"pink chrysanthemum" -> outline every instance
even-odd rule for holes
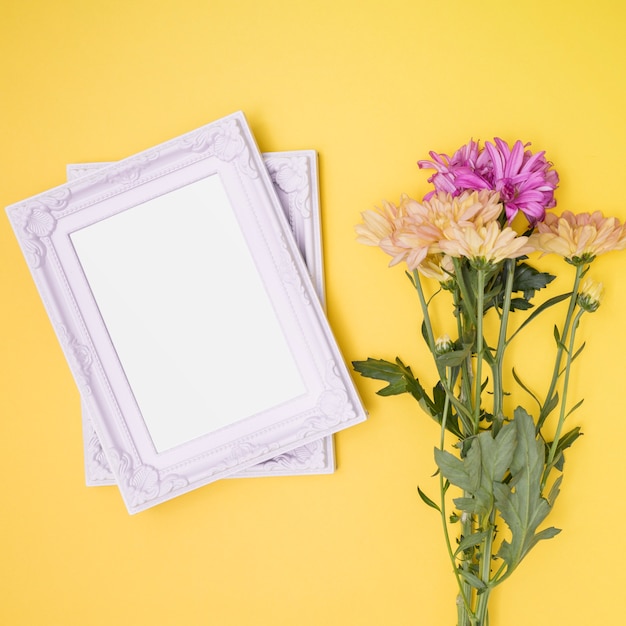
[[[520,210],[532,225],[543,219],[546,210],[555,206],[554,191],[558,184],[558,173],[552,169],[552,164],[546,160],[544,151],[536,154],[524,149],[530,145],[517,140],[511,149],[501,138],[495,138],[493,144],[487,141],[483,149],[473,140],[455,152],[452,158],[447,155],[430,152],[431,160],[418,161],[418,166],[423,169],[433,169],[437,171],[428,179],[435,187],[435,191],[445,191],[457,196],[464,191],[489,189],[499,191],[509,223]],[[433,191],[424,198],[429,198]]]

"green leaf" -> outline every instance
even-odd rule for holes
[[[398,395],[404,393],[410,393],[425,412],[441,425],[445,398],[445,390],[443,399],[440,393],[435,401],[430,397],[413,374],[410,367],[405,365],[398,357],[394,363],[380,359],[369,358],[365,361],[353,361],[352,365],[356,371],[365,377],[385,381],[389,385],[377,391],[378,395],[385,396]],[[458,419],[449,410],[446,422],[446,429],[458,437],[462,437],[458,424]]]
[[[491,529],[488,530],[471,534],[466,537],[463,537],[458,546],[455,552],[455,556],[469,549],[481,544],[484,540],[492,531]]]
[[[584,400],[585,399],[582,399],[576,403],[567,413],[566,417],[567,417],[574,412],[583,404]]]
[[[461,365],[471,353],[472,345],[470,344],[464,344],[462,349],[453,351],[437,356],[436,360],[438,364],[444,367],[456,367]]]
[[[507,565],[508,571],[512,571],[538,541],[552,537],[558,532],[555,528],[537,532],[539,526],[551,510],[551,503],[541,496],[541,484],[545,459],[543,442],[536,437],[534,422],[528,413],[519,406],[515,412],[513,423],[517,433],[517,443],[510,467],[511,479],[508,484],[499,483],[494,489],[497,506],[511,533],[511,540],[502,542],[498,555]]]
[[[557,447],[557,451],[562,451],[568,448],[583,434],[580,430],[580,427],[577,426],[562,436],[559,440]]]
[[[516,430],[513,424],[507,423],[499,431],[497,437],[493,438],[489,432],[482,433],[478,438],[481,451],[482,470],[483,470],[481,479],[488,490],[492,492],[492,486],[494,482],[498,482],[502,480],[510,465],[516,448],[517,436]]]
[[[529,549],[533,547],[537,543],[541,540],[550,539],[557,535],[562,531],[562,530],[554,527],[549,527],[535,534],[531,543]]]
[[[463,497],[455,498],[453,501],[455,505],[460,511],[464,511],[470,515],[475,515],[483,517],[488,514],[491,509],[493,500],[489,493],[485,492],[484,490],[478,489],[472,497]]]
[[[576,359],[581,353],[585,347],[586,346],[586,342],[583,342],[583,343],[580,347],[574,354],[571,359],[572,361]]]
[[[532,397],[538,405],[541,408],[541,403],[537,397],[522,381],[517,374],[514,368],[512,368],[512,374],[514,379],[522,389]]]
[[[555,305],[571,296],[571,292],[552,297],[543,303],[534,309],[534,310],[528,317],[516,330],[507,341],[507,344],[527,325],[545,310]]]
[[[474,492],[478,486],[474,483],[467,470],[464,462],[446,450],[435,448],[434,454],[436,463],[443,476],[450,481],[450,483],[468,492]]]
[[[541,409],[537,424],[537,431],[542,427],[549,414],[558,406],[559,401],[559,397],[558,392],[555,392],[550,401],[545,404]]]
[[[533,304],[524,298],[517,297],[515,298],[511,298],[510,311],[522,310],[527,310],[533,308]]]
[[[465,569],[459,569],[460,575],[474,588],[480,591],[486,589],[486,584],[477,576],[471,572]]]
[[[530,301],[538,290],[545,288],[555,277],[549,273],[540,272],[528,264],[520,260],[514,265],[513,274],[512,293],[522,293],[522,297],[515,297],[511,299],[510,308],[511,311],[522,310],[528,310],[534,306]],[[504,264],[502,269],[496,277],[493,288],[493,293],[489,292],[489,296],[493,295],[493,301],[488,303],[487,309],[491,306],[495,306],[501,309],[504,304],[504,298],[503,287],[506,283],[509,272],[509,264]]]
[[[564,451],[572,445],[582,434],[580,431],[580,427],[575,427],[560,438],[556,448],[553,465],[558,471],[563,471],[564,457]],[[547,460],[550,448],[552,444],[551,443],[546,443],[545,449],[546,451],[546,460]]]
[[[395,363],[380,359],[375,359],[369,358],[365,361],[353,361],[352,365],[356,371],[365,377],[381,380],[388,382],[388,386],[378,391],[378,395],[384,396],[397,395],[403,393],[411,393],[420,403],[425,405],[425,409],[429,414],[433,415],[434,407],[433,403],[419,383],[413,375],[411,369],[407,366],[397,357]]]
[[[441,513],[441,511],[440,507],[421,490],[418,485],[417,489],[419,496],[425,504]]]
[[[522,262],[517,265],[514,273],[513,288],[514,292],[523,292],[525,300],[531,300],[537,291],[543,289],[555,279],[555,276],[548,273],[538,271],[529,264]]]
[[[450,482],[464,491],[464,496],[454,499],[455,506],[460,510],[485,517],[492,511],[494,504],[494,485],[504,479],[514,454],[517,434],[513,425],[507,423],[502,426],[495,438],[491,431],[485,431],[472,438],[464,457],[460,459],[448,452],[436,449],[435,454],[435,461],[441,472]]]
[[[446,392],[440,380],[432,390],[432,397],[434,408],[434,413],[433,418],[441,425],[446,405]],[[459,438],[463,438],[463,435],[459,427],[459,422],[458,415],[452,411],[452,407],[448,403],[447,407],[446,424],[446,429]]]
[[[555,481],[551,488],[547,499],[550,505],[553,506],[555,501],[558,496],[560,492],[560,487],[563,477],[561,474]]]
[[[353,361],[352,364],[355,370],[363,376],[370,378],[386,381],[395,386],[398,382],[403,381],[402,371],[398,368],[397,364],[381,359],[375,359],[369,358],[365,361]]]

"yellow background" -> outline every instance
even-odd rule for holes
[[[353,229],[361,211],[406,192],[420,197],[426,190],[426,176],[414,163],[432,150],[450,152],[471,138],[533,141],[533,149],[545,149],[560,173],[559,207],[577,211],[599,209],[624,219],[626,10],[615,0],[545,2],[360,0],[2,0],[0,7],[0,205],[5,206],[64,182],[66,162],[117,160],[240,109],[245,112],[263,151],[316,149],[319,153],[328,314],[346,359],[402,356],[418,374],[429,375],[428,358],[417,335],[417,304],[401,269],[389,270],[383,254],[355,243]],[[131,518],[115,488],[84,487],[79,398],[6,217],[0,217],[0,471],[0,623],[9,626],[155,625],[278,626],[452,626],[455,622],[453,578],[445,556],[437,515],[417,499],[416,484],[434,495],[432,450],[438,430],[408,398],[378,398],[373,381],[356,380],[371,419],[336,436],[338,469],[332,476],[223,480]],[[565,532],[535,549],[514,576],[494,593],[493,626],[623,624],[624,485],[624,325],[626,256],[615,253],[597,261],[593,275],[606,284],[605,304],[585,321],[581,336],[590,341],[575,375],[574,398],[585,397],[584,405],[570,420],[586,432],[569,454],[564,487],[551,521]],[[550,324],[532,333],[514,364],[532,380],[541,381],[552,345]],[[566,275],[571,268],[547,262]]]

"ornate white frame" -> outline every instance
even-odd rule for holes
[[[324,287],[321,224],[318,185],[317,154],[312,150],[264,153],[262,156],[288,222],[312,279],[320,301],[324,303]],[[332,436],[327,436],[236,473],[231,478],[295,475],[328,474],[335,472],[334,444]],[[96,433],[93,428],[85,404],[81,401],[86,486],[100,486],[115,485],[115,479]],[[67,180],[71,181],[94,172],[112,163],[93,162],[67,165]]]
[[[129,512],[134,513],[317,440],[364,420],[366,415],[347,368],[341,356],[244,115],[238,112],[74,181],[7,207],[9,218],[76,381]],[[239,229],[238,240],[245,241],[292,357],[303,391],[242,419],[168,448],[159,448],[154,443],[92,291],[71,237],[140,206],[167,203],[180,190],[187,190],[209,180],[220,181]],[[197,266],[171,267],[185,275],[198,270]],[[230,293],[213,293],[216,302],[228,301]],[[202,267],[203,281],[211,268]]]

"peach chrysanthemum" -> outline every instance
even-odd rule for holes
[[[534,248],[530,245],[526,236],[520,236],[510,227],[501,228],[498,222],[491,222],[485,226],[472,224],[461,227],[455,225],[446,230],[446,239],[439,242],[443,252],[453,257],[466,257],[475,265],[481,268],[496,264],[507,258],[516,258],[533,252]]]
[[[554,253],[562,256],[569,261],[575,264],[589,263],[597,256],[613,250],[621,250],[626,248],[626,225],[622,225],[615,217],[606,217],[600,212],[574,214],[569,211],[564,211],[560,217],[553,214],[546,214],[544,221],[537,224],[537,232],[531,236],[531,243],[538,250],[544,253]]]
[[[410,220],[421,228],[431,240],[435,241],[443,238],[443,233],[452,224],[463,226],[471,223],[483,225],[496,220],[502,211],[499,194],[493,191],[483,190],[482,191],[464,192],[455,198],[449,193],[439,192],[421,203],[414,202],[410,211]]]
[[[462,226],[473,224],[481,226],[496,220],[502,211],[498,192],[484,190],[463,193],[457,197],[444,192],[437,193],[430,199],[420,203],[406,195],[402,196],[399,206],[384,201],[383,208],[362,212],[363,223],[356,226],[357,240],[361,243],[378,246],[392,257],[391,266],[404,260],[411,271],[418,268],[429,255],[436,255],[442,252],[439,243],[445,236],[444,231],[453,225]]]
[[[401,210],[393,204],[384,200],[382,208],[377,207],[373,210],[364,211],[361,215],[364,222],[355,226],[355,230],[357,234],[357,241],[363,244],[373,246],[380,246],[381,241],[390,236],[393,231],[397,228],[403,216]]]
[[[364,211],[361,215],[364,222],[355,226],[358,242],[367,245],[380,247],[385,252],[393,257],[390,266],[402,261],[407,253],[406,247],[397,246],[394,240],[395,233],[401,228],[410,204],[416,202],[404,194],[398,207],[389,201],[383,201],[382,208],[377,207],[373,210]]]

